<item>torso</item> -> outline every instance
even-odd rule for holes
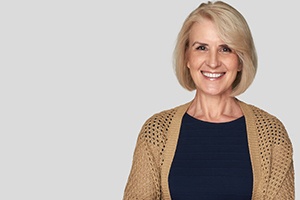
[[[246,131],[245,118],[241,117],[232,121],[223,123],[214,123],[202,121],[195,118],[186,113],[183,118],[180,133],[176,150],[169,175],[169,186],[172,199],[182,199],[186,200],[199,199],[213,200],[222,199],[251,199],[252,191],[252,184],[253,178]]]

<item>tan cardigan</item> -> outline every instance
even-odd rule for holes
[[[293,151],[291,142],[284,126],[276,117],[254,106],[238,101],[246,120],[248,142],[253,172],[253,189],[252,200],[294,200],[294,179],[293,156]],[[178,107],[155,114],[146,121],[141,130],[135,148],[131,170],[124,192],[123,200],[171,200],[169,189],[168,177],[175,151],[180,130],[182,117],[191,103],[187,103]]]

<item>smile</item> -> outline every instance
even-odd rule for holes
[[[226,72],[220,73],[215,73],[203,72],[202,70],[202,73],[205,77],[214,79],[222,77],[225,73]]]

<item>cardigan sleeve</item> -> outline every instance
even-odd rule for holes
[[[294,200],[295,198],[294,176],[293,155],[293,148],[292,143],[287,132],[287,131],[281,121],[276,118],[273,119],[274,122],[270,128],[268,129],[271,133],[268,138],[272,142],[268,144],[273,147],[270,153],[271,155],[270,162],[270,169],[268,187],[267,192],[269,199],[276,200]],[[274,128],[272,132],[271,127]]]
[[[134,152],[132,164],[131,169],[126,185],[124,193],[123,200],[160,200],[160,179],[159,170],[157,162],[157,155],[155,155],[155,151],[153,149],[153,145],[152,141],[148,139],[152,133],[146,131],[150,123],[149,119],[144,125],[139,135]]]
[[[278,129],[281,136],[279,142],[278,138],[279,145],[275,145],[277,146],[273,149],[274,158],[273,159],[273,165],[272,169],[276,172],[270,174],[272,175],[270,176],[276,177],[277,180],[281,180],[282,181],[278,181],[279,188],[274,198],[276,200],[294,200],[295,198],[295,194],[294,173],[293,150],[293,146],[286,129],[285,128],[283,124],[279,121],[278,124],[279,124]]]
[[[259,199],[270,200],[295,200],[294,189],[295,191],[294,182],[293,150],[292,143],[290,139],[286,129],[284,125],[278,118],[255,106],[251,106],[252,113],[249,112],[254,120],[254,123],[251,122],[254,127],[256,127],[256,135],[258,139],[259,163],[260,164],[259,173],[260,174],[257,178],[259,186],[256,192],[259,198]]]
[[[294,182],[294,169],[293,162],[292,162],[283,182],[279,190],[274,199],[275,200],[293,200],[295,199]]]

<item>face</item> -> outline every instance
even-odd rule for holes
[[[238,72],[241,68],[237,54],[227,45],[222,41],[218,35],[217,29],[213,23],[209,20],[203,20],[196,23],[192,26],[189,38],[190,43],[187,52],[187,66],[190,70],[190,73],[198,91],[202,94],[215,96],[218,95],[230,95],[232,90],[232,85],[236,77]]]

